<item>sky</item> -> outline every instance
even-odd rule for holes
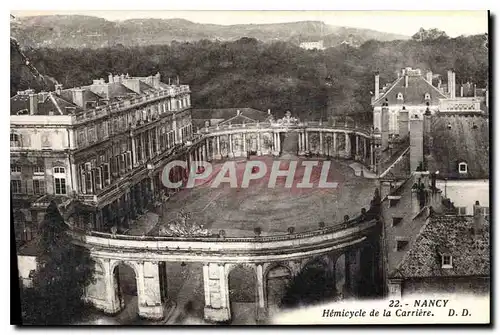
[[[487,11],[470,11],[298,11],[275,11],[271,10],[251,11],[238,10],[234,11],[204,11],[194,10],[172,11],[151,10],[147,11],[131,10],[120,10],[114,11],[108,10],[92,11],[80,10],[52,11],[48,10],[40,11],[25,10],[23,11],[10,11],[15,16],[50,15],[56,14],[67,15],[72,14],[96,16],[111,20],[122,20],[136,18],[181,18],[200,23],[209,23],[226,25],[237,24],[253,24],[291,22],[308,20],[321,21],[331,25],[371,29],[380,31],[400,34],[410,36],[417,32],[421,26],[426,29],[437,28],[444,31],[451,37],[462,35],[482,34],[488,31]]]

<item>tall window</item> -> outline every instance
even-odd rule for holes
[[[21,182],[21,180],[11,180],[11,189],[12,193],[17,194],[22,193]]]
[[[21,166],[17,165],[11,165],[11,172],[14,173],[21,173],[22,171]]]
[[[44,182],[43,180],[35,179],[33,181],[33,193],[36,194],[44,194],[45,192],[45,187]]]
[[[94,176],[95,174],[95,179],[96,189],[101,189],[102,187],[102,181],[101,172],[101,168],[96,168],[95,171]]]
[[[66,181],[65,168],[63,167],[55,167],[53,168],[54,176],[54,184],[55,194],[60,195],[66,194],[67,193],[66,188]]]
[[[62,195],[62,194],[66,194],[66,182],[65,178],[55,178],[55,194]]]
[[[102,165],[102,178],[104,182],[104,185],[109,185],[110,183],[110,177],[109,164],[107,163]]]
[[[20,135],[13,133],[11,133],[10,136],[10,146],[12,147],[16,147],[20,146]]]

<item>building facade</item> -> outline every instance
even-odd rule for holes
[[[55,200],[71,222],[78,227],[89,229],[102,229],[104,225],[121,225],[125,228],[131,219],[153,201],[154,178],[154,166],[183,143],[192,137],[190,109],[190,91],[188,85],[167,85],[161,82],[160,74],[147,77],[114,76],[110,74],[107,82],[100,78],[87,86],[65,89],[58,84],[55,91],[36,93],[32,90],[23,91],[11,98],[10,134],[11,156],[11,187],[13,199],[14,217],[20,233],[19,239],[28,239],[40,220],[49,202]]]

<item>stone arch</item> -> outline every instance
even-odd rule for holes
[[[226,271],[230,309],[234,324],[245,324],[248,322],[253,322],[257,319],[258,305],[258,299],[257,276],[255,268],[255,265],[242,263],[240,264],[231,264],[227,266]]]
[[[294,276],[282,300],[284,308],[286,308],[318,303],[329,300],[334,294],[334,281],[332,259],[331,253],[318,256],[303,260],[298,274]]]
[[[110,263],[110,273],[112,286],[111,286],[114,291],[114,295],[117,297],[120,304],[120,308],[123,309],[126,305],[135,299],[137,300],[137,310],[139,309],[141,293],[140,290],[139,275],[140,273],[136,262],[134,262],[123,260],[112,260]],[[124,275],[128,277],[123,278],[120,276],[119,269],[120,265],[123,265],[122,270],[126,270]],[[128,268],[132,270],[135,281],[130,278],[131,274],[129,270],[127,273]],[[122,282],[125,278],[126,282]],[[134,298],[134,294],[138,298]],[[123,285],[127,285],[124,287]]]
[[[276,311],[281,307],[281,301],[288,287],[293,279],[293,272],[291,268],[286,264],[280,262],[269,265],[266,269],[264,273],[264,289],[265,299],[269,313],[272,314]]]

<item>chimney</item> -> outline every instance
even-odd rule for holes
[[[79,88],[73,88],[72,91],[72,97],[73,103],[77,105],[82,108],[85,108],[84,95],[84,91],[86,90]]]
[[[269,109],[267,111],[269,116],[270,114],[271,116],[271,110]]]
[[[428,82],[432,85],[432,81],[433,75],[432,71],[428,71],[426,74],[426,78]]]
[[[437,87],[440,91],[441,89],[442,81],[440,77],[438,80],[438,85]]]
[[[404,80],[405,78],[405,88],[409,87],[408,86],[409,78],[408,74],[405,74]]]
[[[240,115],[240,110],[238,108],[237,113],[237,115]]]
[[[408,120],[408,112],[405,107],[404,105],[399,113],[398,124],[399,132],[399,136],[402,138],[406,138],[404,137],[408,136],[409,131]]]
[[[58,84],[55,85],[55,90],[57,95],[61,95],[62,91],[63,85],[58,83]]]
[[[418,166],[423,162],[423,147],[424,117],[417,114],[413,114],[410,119],[410,172],[416,171]]]
[[[453,98],[457,97],[456,96],[456,74],[454,71],[452,74],[452,84],[453,88],[452,90]]]
[[[113,83],[114,82],[113,78],[113,74],[111,73],[109,73],[108,78],[108,83]]]
[[[482,226],[484,217],[483,217],[480,204],[477,200],[473,206],[473,222],[472,227],[474,234],[479,234],[481,231]]]
[[[389,144],[388,142],[389,138],[389,109],[387,101],[385,101],[382,106],[381,117],[381,150],[383,151],[387,149]]]
[[[159,89],[160,88],[161,76],[159,72],[158,71],[154,77],[153,82],[153,87],[157,89]]]
[[[375,75],[375,93],[374,91],[375,96],[375,100],[377,100],[379,98],[380,86],[380,77],[378,72],[376,72]]]
[[[29,108],[30,115],[36,115],[38,111],[38,94],[29,92],[31,93],[29,95],[29,100],[30,104]]]
[[[451,69],[447,71],[448,79],[448,89],[449,97],[451,98],[455,98],[455,94],[454,79],[454,73]]]

